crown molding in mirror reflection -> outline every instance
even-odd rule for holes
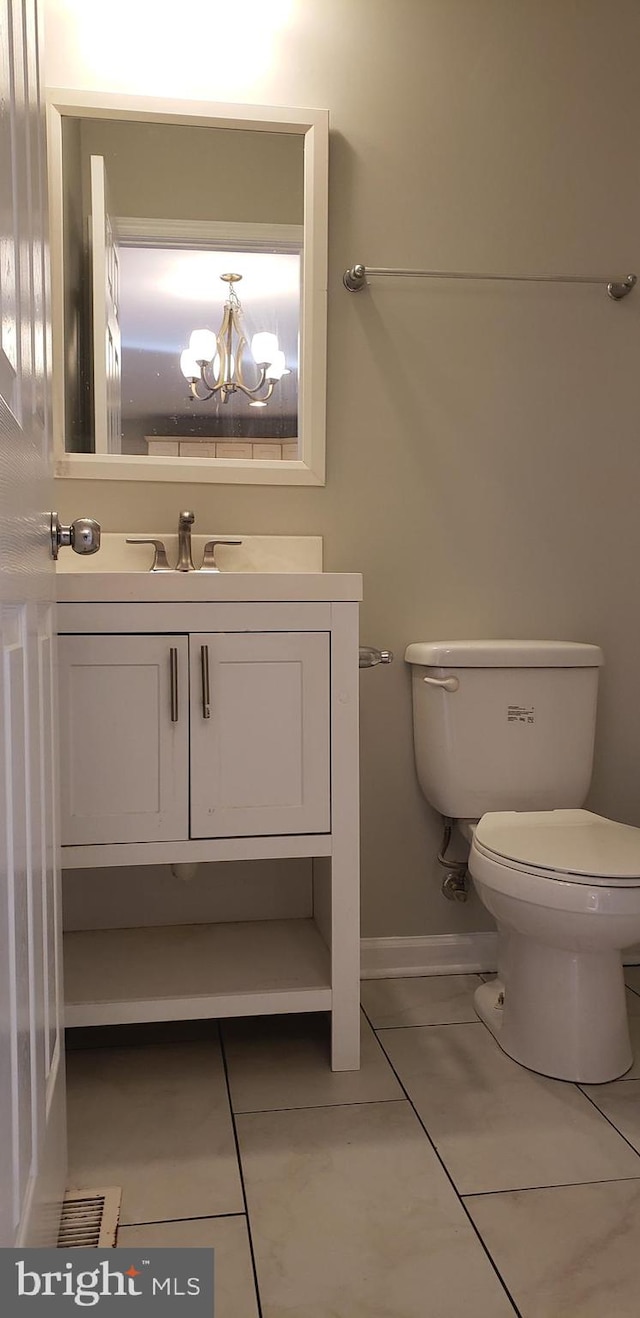
[[[61,478],[295,485],[322,485],[325,481],[327,258],[328,196],[328,110],[215,103],[91,93],[68,89],[47,89],[53,335],[53,418],[57,476]],[[64,117],[232,129],[250,132],[296,134],[304,136],[304,230],[301,280],[300,367],[298,409],[298,456],[280,458],[195,457],[65,451],[65,368],[68,351],[78,351],[65,334],[65,311],[62,138]]]

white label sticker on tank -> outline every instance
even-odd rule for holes
[[[507,721],[511,723],[518,723],[531,724],[535,723],[535,707],[526,707],[519,705],[512,704],[507,706]]]

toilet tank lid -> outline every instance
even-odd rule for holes
[[[504,860],[527,866],[590,879],[635,880],[640,879],[640,829],[610,820],[581,809],[561,809],[541,812],[491,812],[484,815],[476,826],[473,844]]]
[[[425,666],[463,668],[502,667],[600,667],[604,661],[602,650],[593,644],[559,641],[473,640],[453,641],[436,641],[413,643],[408,646],[405,652],[405,662]]]

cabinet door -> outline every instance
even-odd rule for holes
[[[327,832],[330,827],[329,788],[329,638],[327,633],[229,633],[191,635],[191,837],[219,837]]]
[[[188,838],[188,642],[186,636],[66,636],[59,637],[61,764],[61,832],[63,845],[178,840]]]

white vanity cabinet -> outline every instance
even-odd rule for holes
[[[330,832],[329,714],[329,633],[206,633],[187,635],[61,635],[59,645],[61,744],[63,765],[61,836],[63,846]]]
[[[65,983],[68,1026],[324,1010],[332,1012],[332,1067],[349,1070],[359,1065],[358,669],[358,606],[362,579],[352,574],[232,574],[190,577],[69,573],[59,578],[59,694],[62,771],[62,866],[94,870],[95,881],[112,866],[309,856],[313,864],[313,917],[228,924],[153,926],[114,929],[86,930],[65,935]]]

